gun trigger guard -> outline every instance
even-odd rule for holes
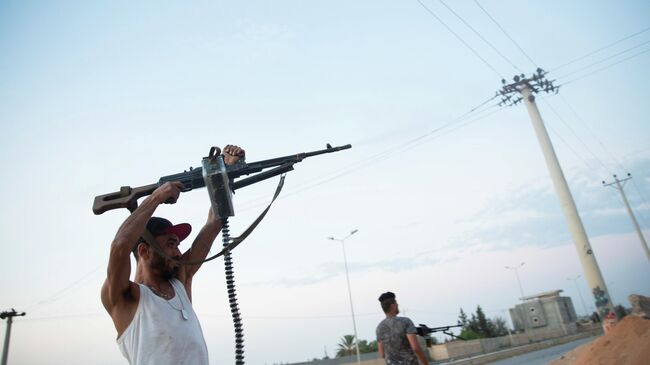
[[[211,161],[212,160],[221,154],[221,150],[219,147],[215,146],[214,146],[210,148],[210,149],[208,157]]]

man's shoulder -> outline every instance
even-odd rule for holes
[[[381,321],[380,324],[383,323],[413,323],[411,319],[407,317],[400,316],[396,316],[394,317],[386,318]]]
[[[395,317],[395,319],[401,321],[399,322],[413,323],[411,319],[407,317]]]

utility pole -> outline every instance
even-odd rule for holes
[[[559,92],[559,87],[554,86],[553,82],[545,78],[546,72],[539,67],[534,74],[528,78],[524,75],[514,76],[513,83],[507,84],[506,79],[502,80],[503,88],[497,92],[497,96],[501,95],[502,99],[499,105],[515,105],[521,101],[525,104],[542,151],[564,214],[586,279],[593,296],[596,307],[602,318],[614,309],[603,278],[576,207],[564,175],[539,111],[536,104],[534,95],[541,91],[548,92]],[[514,98],[511,94],[519,94],[520,96]]]
[[[640,240],[643,248],[648,259],[650,262],[650,251],[641,229],[631,208],[627,199],[623,188],[626,182],[633,178],[629,172],[626,178],[621,180],[617,178],[617,175],[613,175],[615,182],[609,183],[602,181],[603,186],[607,187],[608,186],[614,187],[615,189],[619,190],[620,194],[629,214],[634,225]]]
[[[17,313],[12,307],[12,310],[3,312],[0,313],[0,319],[7,319],[7,326],[2,357],[1,365],[5,365],[7,364],[9,345],[10,340],[11,328],[13,320],[13,317],[18,316],[25,316],[26,314],[25,312]]]

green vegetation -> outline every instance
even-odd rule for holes
[[[472,313],[470,319],[461,307],[458,320],[458,324],[463,326],[460,335],[464,339],[469,340],[481,338],[486,338],[503,336],[508,334],[508,330],[506,322],[502,317],[496,317],[492,319],[487,318],[480,305],[476,308],[476,313]]]
[[[347,356],[356,355],[355,336],[353,335],[344,335],[339,342],[336,357],[342,357]],[[359,340],[359,353],[369,353],[378,351],[377,340],[369,342],[366,340]]]

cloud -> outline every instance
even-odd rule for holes
[[[458,222],[459,226],[463,228],[463,233],[453,239],[455,245],[476,245],[493,241],[495,248],[515,247],[523,244],[556,245],[570,240],[566,221],[550,178],[544,177],[531,180],[507,190],[487,202],[482,210],[468,219]],[[589,236],[627,232],[631,228],[627,212],[617,192],[603,188],[599,180],[594,178],[592,171],[584,168],[573,169],[568,181],[572,195]],[[650,208],[650,204],[643,199],[649,189],[646,183],[627,186],[628,197],[635,197],[630,202],[639,221],[646,222],[645,214]],[[650,167],[650,159],[644,158],[632,161],[629,165],[635,171],[647,171]]]
[[[623,207],[619,208],[611,208],[595,209],[590,213],[596,216],[602,216],[623,215],[627,215],[628,213],[627,209]],[[650,210],[650,204],[644,203],[631,208],[635,214],[642,211],[646,211]]]

